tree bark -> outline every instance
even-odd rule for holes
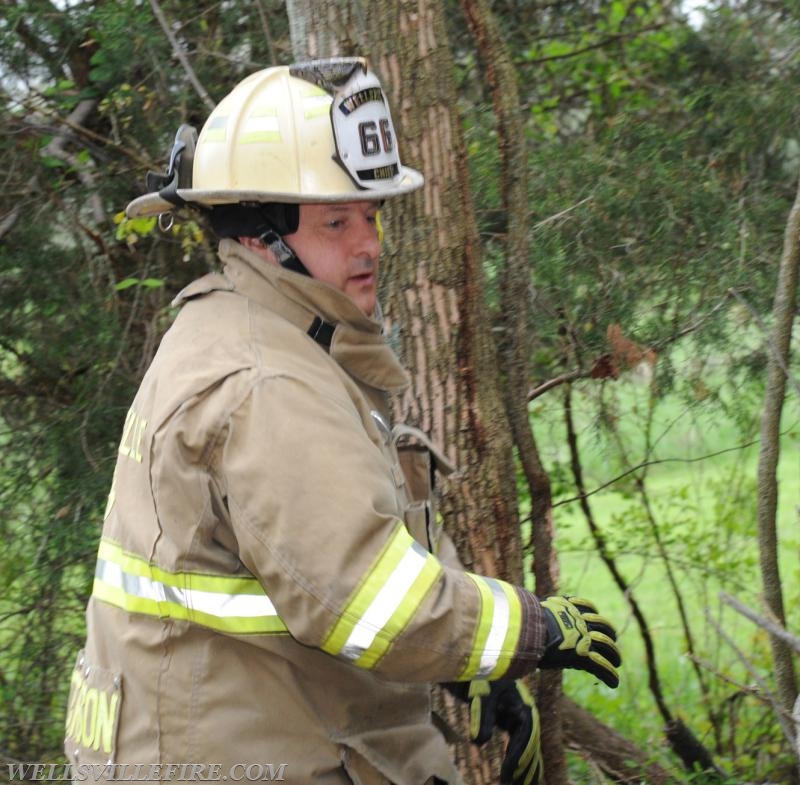
[[[511,56],[489,4],[484,0],[460,0],[481,57],[494,111],[500,156],[500,189],[507,230],[503,239],[505,261],[500,278],[502,308],[500,350],[503,369],[505,405],[513,442],[518,454],[532,502],[531,524],[536,592],[543,596],[557,592],[559,568],[555,550],[550,481],[541,461],[529,419],[527,393],[529,384],[528,337],[531,310],[530,249],[529,231],[530,215],[527,182],[527,145],[516,73]],[[562,693],[561,673],[547,673],[540,676],[536,696],[542,724],[541,734],[543,762],[548,785],[566,785],[567,775],[559,707]]]
[[[790,356],[790,348],[797,301],[798,271],[800,267],[800,185],[785,228],[784,241],[773,305],[773,324],[769,340],[767,379],[761,425],[761,435],[757,477],[758,493],[757,517],[760,566],[765,604],[781,627],[786,624],[779,567],[777,519],[778,490],[777,471],[780,452],[780,423],[785,394]],[[777,635],[771,635],[770,639],[778,696],[787,720],[791,717],[798,694],[793,654],[789,645]]]
[[[388,336],[411,373],[412,385],[396,406],[396,419],[418,426],[443,448],[459,471],[441,486],[441,506],[446,528],[453,538],[466,567],[481,574],[499,576],[519,582],[523,573],[512,446],[500,391],[498,369],[486,309],[478,233],[469,189],[467,154],[461,129],[442,4],[421,0],[369,4],[292,0],[289,5],[294,57],[364,54],[380,77],[389,98],[403,163],[424,171],[425,188],[381,209],[386,235],[382,255],[382,291]],[[460,737],[453,750],[466,781],[476,784],[494,782],[499,768],[498,745],[478,750],[469,741],[468,720],[462,706],[441,699],[438,706]]]
[[[499,384],[499,375],[484,297],[485,288],[477,227],[468,180],[468,163],[451,71],[451,58],[441,4],[390,3],[375,41],[386,47],[376,62],[388,83],[404,161],[423,170],[427,181],[423,190],[401,204],[387,206],[386,287],[387,314],[401,354],[412,374],[412,388],[397,407],[397,417],[418,425],[443,447],[460,470],[442,489],[442,506],[447,529],[453,537],[465,566],[479,573],[521,582],[522,562],[512,445]],[[500,758],[500,743],[479,750],[465,741],[456,744],[455,756],[467,783],[496,782]],[[462,708],[447,704],[439,706],[462,739],[469,739],[467,719]]]

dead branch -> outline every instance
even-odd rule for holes
[[[719,596],[722,601],[733,609],[773,635],[780,638],[785,641],[800,654],[800,638],[790,633],[783,627],[775,621],[760,615],[756,613],[739,601],[725,592],[720,592]]]
[[[786,714],[782,708],[778,697],[773,693],[752,663],[717,621],[706,611],[706,618],[715,629],[719,635],[730,647],[756,683],[761,692],[769,702],[784,734],[793,749],[796,742],[793,728],[787,720]]]
[[[628,785],[632,785],[645,782],[649,785],[673,785],[679,781],[662,767],[652,762],[650,754],[642,750],[567,697],[563,696],[560,702],[565,738],[570,747],[597,764],[600,768],[613,782]]]
[[[183,67],[189,80],[204,103],[211,111],[215,108],[215,104],[199,80],[186,55],[174,34],[157,0],[150,0],[151,7],[156,18],[169,41],[174,54]]]

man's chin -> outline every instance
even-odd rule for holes
[[[360,290],[348,292],[350,297],[360,310],[368,316],[372,316],[374,314],[376,303],[376,295],[374,291],[366,291],[362,288]]]

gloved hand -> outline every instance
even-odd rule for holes
[[[469,703],[470,713],[470,736],[473,743],[481,746],[490,739],[496,727],[506,731],[509,738],[501,768],[500,780],[503,785],[538,785],[542,770],[539,715],[532,697],[523,681],[507,680],[492,681],[478,680],[467,683],[452,683],[443,685],[453,694]]]
[[[616,688],[620,682],[616,668],[621,665],[621,656],[616,644],[616,631],[607,619],[598,614],[596,606],[591,602],[582,598],[562,596],[551,596],[539,601],[544,611],[548,635],[545,652],[537,667],[545,669],[560,668],[572,668],[586,671],[594,675],[610,687]]]

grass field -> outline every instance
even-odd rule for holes
[[[720,406],[690,406],[678,395],[660,402],[652,417],[648,442],[647,389],[623,379],[604,404],[616,419],[620,434],[619,442],[607,438],[599,425],[598,402],[577,394],[575,402],[577,427],[587,490],[595,490],[646,458],[662,462],[647,467],[647,493],[658,535],[689,623],[695,660],[691,656],[665,560],[660,556],[653,527],[630,476],[589,497],[592,512],[635,599],[646,618],[654,646],[658,675],[667,705],[712,749],[718,746],[728,766],[768,772],[775,728],[770,707],[753,693],[761,691],[755,679],[760,675],[772,689],[768,643],[765,633],[720,601],[719,592],[724,590],[752,608],[761,611],[756,515],[758,446],[740,447],[758,436],[757,415],[751,419],[750,436],[742,436],[743,417],[733,417]],[[565,691],[663,762],[676,760],[666,752],[662,720],[650,691],[642,637],[627,602],[591,543],[587,522],[577,502],[562,503],[573,496],[561,402],[557,399],[532,411],[534,428],[546,468],[552,473],[562,591],[591,597],[619,628],[624,664],[620,688],[614,692],[577,671],[565,674]],[[800,404],[791,397],[784,412],[779,481],[779,523],[780,567],[790,631],[800,628]],[[727,715],[715,721],[728,738],[714,738],[707,706]],[[710,698],[704,701],[696,670],[703,670]],[[747,669],[735,647],[755,665],[755,674]],[[620,460],[620,444],[627,454],[627,463]]]

